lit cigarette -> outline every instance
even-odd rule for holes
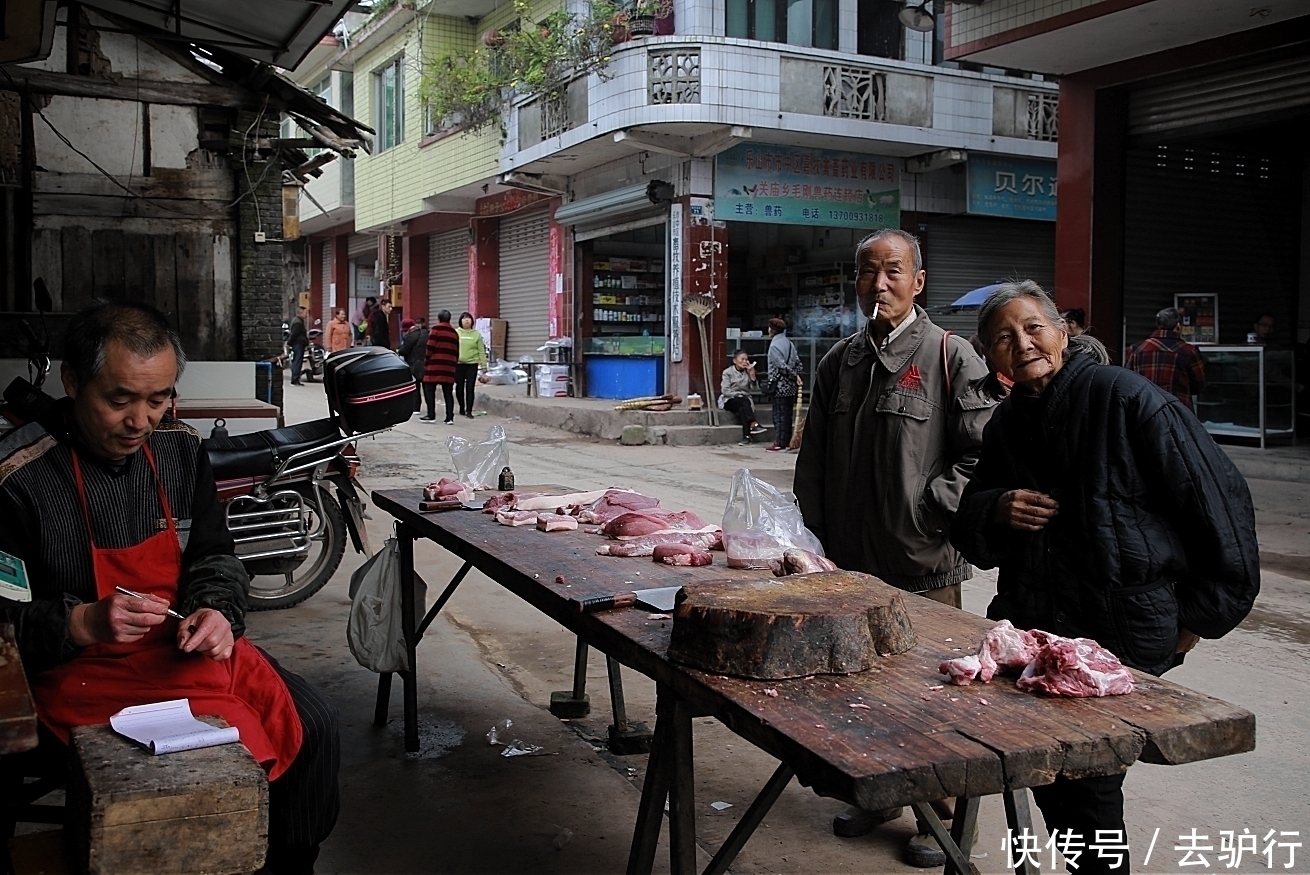
[[[875,321],[878,315],[879,307],[879,302],[875,301],[875,304],[872,313],[869,318]]]

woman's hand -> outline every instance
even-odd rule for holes
[[[153,628],[167,619],[168,602],[155,596],[135,597],[116,592],[93,603],[77,605],[72,608],[68,622],[70,637],[77,646],[84,647],[96,643],[132,643],[141,639]]]
[[[1048,495],[1032,490],[1019,489],[1003,493],[997,502],[994,518],[997,523],[1022,531],[1040,532],[1058,513],[1059,504]]]
[[[219,663],[231,657],[234,645],[234,638],[230,621],[219,611],[209,608],[200,608],[180,624],[177,639],[178,648],[186,653],[197,652]]]

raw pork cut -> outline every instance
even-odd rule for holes
[[[1134,690],[1134,681],[1131,672],[1121,664],[1117,657],[1092,639],[1082,638],[1073,639],[1037,632],[1043,640],[1036,657],[1029,663],[1018,680],[1017,685],[1021,690],[1041,692],[1052,696],[1075,697],[1098,697],[1127,694]]]
[[[810,551],[799,548],[792,548],[785,551],[781,560],[770,560],[770,566],[775,576],[785,576],[791,574],[798,574],[838,570],[837,566],[831,560]]]
[[[536,525],[539,530],[547,532],[576,530],[578,526],[577,520],[571,516],[563,514],[547,513],[537,514]]]
[[[423,489],[424,499],[428,501],[435,501],[456,496],[468,488],[457,480],[446,478],[440,480],[429,484]]]
[[[575,505],[568,507],[567,511],[574,514],[583,524],[603,524],[626,512],[650,509],[659,506],[659,499],[653,498],[634,492],[615,488],[609,490],[599,499],[587,505]]]
[[[523,492],[511,492],[497,494],[488,499],[483,506],[483,513],[495,513],[503,508],[516,509],[518,501],[539,496],[539,493]]]
[[[618,539],[630,539],[665,532],[691,532],[704,530],[708,527],[705,521],[691,511],[671,511],[653,508],[637,511],[631,511],[620,514],[600,527],[599,533],[608,537]]]
[[[704,530],[696,532],[663,532],[632,539],[612,541],[603,545],[596,550],[597,555],[630,557],[639,556],[652,556],[656,547],[662,545],[683,544],[698,550],[707,550],[722,549],[721,532],[717,527],[708,527]]]
[[[1001,620],[986,633],[976,655],[945,661],[939,667],[940,672],[949,676],[952,683],[959,685],[967,685],[975,679],[987,684],[1000,669],[1024,669],[1035,657],[1040,645],[1039,635],[1044,637],[1047,633],[1018,630],[1007,620]]]
[[[654,561],[674,566],[698,567],[711,565],[713,561],[712,553],[705,550],[696,549],[688,544],[661,544],[653,547],[653,557]]]
[[[560,495],[535,495],[521,494],[515,505],[518,510],[530,510],[554,512],[559,508],[571,505],[587,504],[601,498],[607,490],[598,490],[586,492],[572,493]]]
[[[538,513],[530,511],[514,511],[502,509],[496,512],[495,517],[496,521],[503,525],[515,527],[535,525],[537,521]]]

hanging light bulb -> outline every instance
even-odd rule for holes
[[[898,18],[902,25],[909,29],[920,32],[931,32],[935,29],[936,23],[933,15],[928,8],[929,0],[924,0],[916,6],[912,5],[912,0],[907,0],[905,6],[898,14]]]

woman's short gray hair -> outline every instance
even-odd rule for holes
[[[1015,300],[1026,297],[1034,299],[1051,320],[1054,326],[1064,329],[1064,323],[1054,302],[1045,290],[1032,279],[1002,283],[985,301],[978,314],[978,333],[985,345],[990,349],[992,340],[990,324],[996,313],[1005,306]]]

